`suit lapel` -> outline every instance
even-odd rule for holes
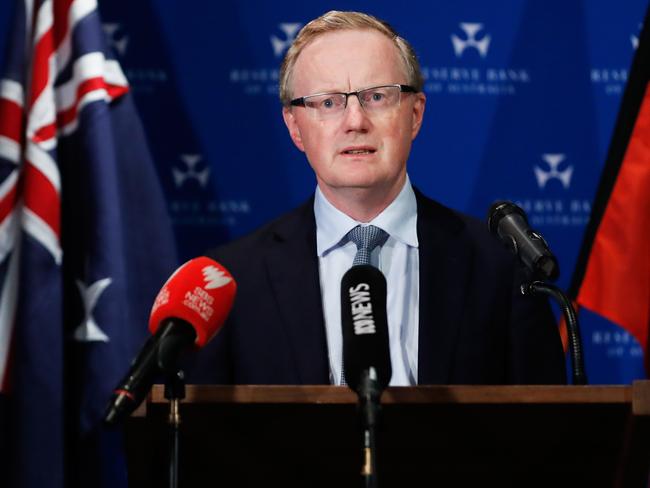
[[[312,198],[295,213],[295,218],[285,221],[274,230],[274,241],[269,248],[266,258],[266,263],[274,296],[277,301],[281,319],[286,331],[297,374],[299,384],[318,384],[329,383],[329,367],[319,279],[315,224]]]
[[[463,233],[464,223],[449,210],[428,199],[416,190],[418,206],[418,231],[420,268],[419,273],[419,305],[418,384],[444,384],[449,382],[451,377],[451,361],[454,353],[466,297],[467,283],[470,274],[471,250],[470,242],[465,238]]]

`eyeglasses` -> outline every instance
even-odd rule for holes
[[[348,98],[353,95],[356,96],[361,106],[368,114],[377,114],[385,112],[399,104],[402,92],[413,93],[418,91],[410,85],[393,84],[373,87],[351,92],[320,93],[291,100],[290,106],[304,106],[311,115],[320,120],[334,118],[342,115],[347,106]]]

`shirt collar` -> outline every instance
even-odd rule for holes
[[[317,186],[314,202],[314,211],[317,230],[317,256],[323,256],[339,244],[348,232],[358,225],[374,225],[385,231],[393,238],[411,247],[418,248],[417,229],[417,205],[415,195],[407,174],[404,186],[394,201],[370,222],[366,224],[356,221],[332,205]]]

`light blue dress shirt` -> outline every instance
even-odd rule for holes
[[[370,222],[364,223],[356,221],[333,206],[318,188],[315,195],[314,208],[317,231],[317,250],[319,261],[320,283],[326,331],[329,360],[330,382],[339,385],[341,380],[342,346],[340,287],[342,277],[351,266],[357,250],[355,244],[343,239],[350,230],[358,225],[374,225],[388,233],[389,237],[383,246],[374,250],[371,256],[371,263],[382,271],[387,280],[387,309],[392,375],[390,386],[416,385],[417,381],[419,296],[419,261],[417,231],[417,203],[408,175],[404,187],[392,203]]]

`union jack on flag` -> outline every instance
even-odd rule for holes
[[[107,47],[95,0],[21,0],[17,3],[12,34],[0,84],[0,392],[7,401],[8,433],[0,442],[11,439],[9,466],[15,486],[74,486],[79,480],[78,468],[90,469],[89,452],[83,448],[83,437],[98,434],[101,415],[113,387],[124,373],[146,333],[147,316],[157,290],[176,263],[172,232],[160,187],[129,92],[128,81]]]

